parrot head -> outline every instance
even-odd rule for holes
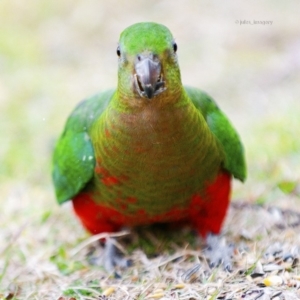
[[[164,96],[169,93],[178,90],[181,86],[180,72],[177,59],[177,46],[171,33],[165,26],[154,23],[137,23],[125,29],[121,34],[117,50],[117,54],[119,58],[118,81],[119,91],[130,101],[142,100],[147,101]]]

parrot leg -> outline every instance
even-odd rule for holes
[[[73,205],[75,212],[80,219],[84,227],[92,234],[96,234],[106,232],[116,232],[122,228],[118,223],[117,225],[109,221],[112,214],[112,210],[106,210],[102,207],[99,207],[87,193],[81,193],[73,199]],[[102,265],[108,272],[112,272],[116,268],[125,268],[131,266],[131,261],[124,258],[122,253],[116,245],[117,244],[113,238],[108,238],[99,242],[103,245],[104,243],[104,250],[102,254],[98,257],[94,257],[90,258],[90,263],[97,265]]]
[[[205,255],[209,262],[209,266],[212,268],[216,267],[222,264],[224,268],[224,270],[226,270],[230,272],[232,271],[232,258],[233,254],[234,246],[233,244],[227,244],[225,238],[220,235],[209,233],[206,239],[206,243],[207,247],[204,251]]]
[[[116,245],[116,242],[114,238],[106,238],[105,241],[100,241],[101,247],[102,245],[103,249],[99,255],[94,253],[90,255],[89,261],[92,265],[103,266],[107,272],[112,273],[115,271],[116,268],[124,269],[132,265],[132,261],[128,259],[125,258],[123,254],[120,250]],[[115,272],[115,277],[119,277],[118,273]]]
[[[117,267],[124,269],[132,265],[131,261],[125,258],[121,252],[117,247],[114,242],[112,238],[108,238],[105,245],[104,249],[103,260],[103,265],[105,269],[109,272],[111,272]]]

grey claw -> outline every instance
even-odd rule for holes
[[[103,258],[104,260],[104,264],[103,262],[104,267],[108,272],[112,272],[113,271],[115,267],[125,268],[129,267],[132,262],[131,262],[127,259],[123,257],[123,255],[114,243],[112,238],[108,238],[105,245]]]
[[[222,263],[224,270],[231,272],[232,272],[232,265],[231,263],[234,246],[233,244],[227,245],[224,237],[210,233],[207,237],[206,241],[207,245],[207,247],[204,252],[205,252],[205,256],[208,258],[210,268],[219,267]]]
[[[114,240],[112,238],[108,238],[107,237],[106,242],[103,246],[104,247],[102,253],[100,253],[100,256],[94,254],[95,250],[93,250],[90,254],[89,252],[88,259],[89,263],[93,265],[100,265],[104,267],[107,272],[112,273],[113,273],[115,278],[120,278],[119,274],[115,272],[115,267],[119,268],[124,269],[133,265],[133,264],[132,260],[126,259],[119,249],[115,244]]]

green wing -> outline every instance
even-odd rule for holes
[[[63,133],[57,143],[54,151],[53,160],[53,169],[52,174],[57,200],[60,204],[70,199],[86,186],[93,176],[95,164],[94,149],[88,133],[94,121],[98,119],[107,106],[114,93],[113,89],[103,93],[102,93],[83,101],[77,106],[68,119]]]
[[[245,160],[244,149],[239,137],[236,131],[228,119],[218,107],[214,100],[202,91],[198,89],[189,87],[185,87],[186,92],[196,107],[201,112],[205,119],[210,129],[220,142],[225,153],[225,157],[224,168],[230,172],[235,177],[243,181],[245,180],[246,176],[246,165]]]

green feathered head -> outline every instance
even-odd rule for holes
[[[181,90],[181,83],[180,72],[177,59],[177,46],[169,29],[162,25],[155,23],[137,23],[125,29],[121,34],[117,51],[119,58],[119,69],[118,76],[119,82],[118,87],[123,99],[128,99],[129,103],[134,104],[141,99],[140,103],[146,103],[150,101],[163,100],[170,100],[170,95],[175,99],[174,95]]]

